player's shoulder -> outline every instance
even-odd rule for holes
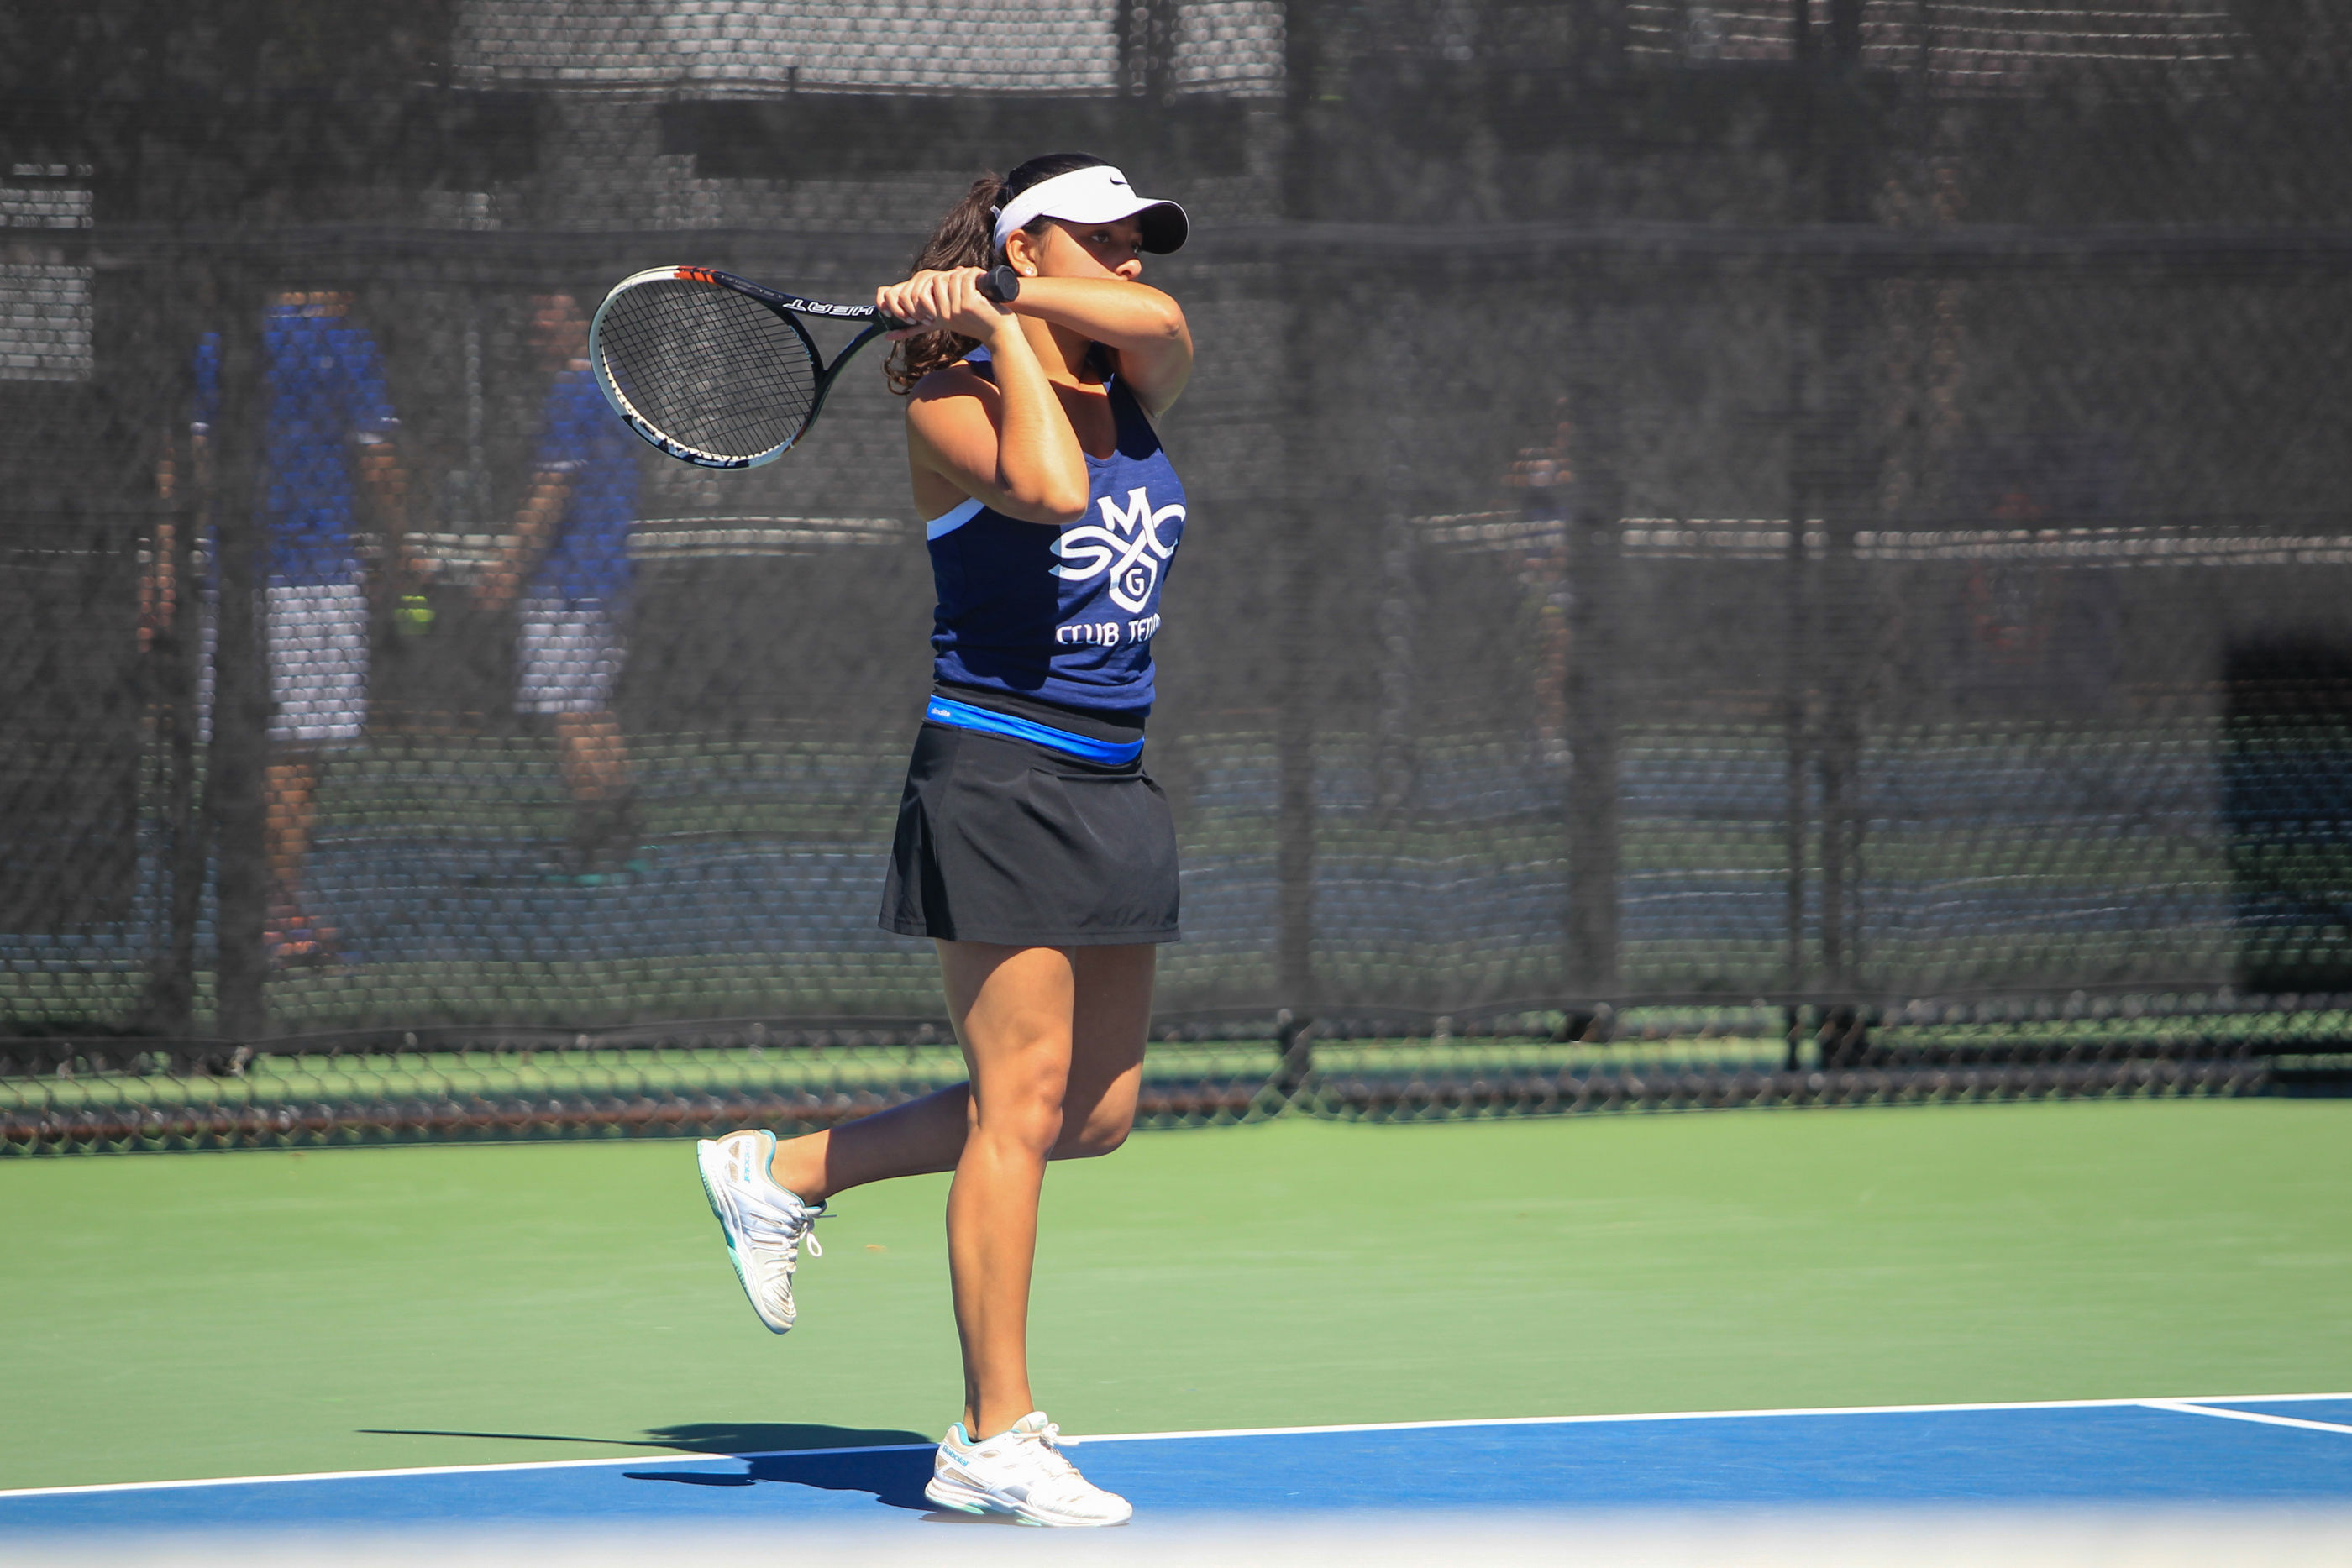
[[[997,391],[992,380],[962,361],[927,373],[911,387],[907,402],[907,417],[910,425],[951,428],[968,420],[990,418]]]
[[[931,371],[918,381],[910,391],[910,400],[935,401],[950,398],[992,394],[995,389],[992,379],[981,372],[971,361],[961,361]]]

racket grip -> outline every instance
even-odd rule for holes
[[[1007,265],[999,265],[987,272],[979,282],[978,290],[986,298],[999,305],[1009,304],[1018,298],[1020,290],[1020,276]],[[909,329],[913,324],[885,316],[876,318],[887,329],[895,330]]]
[[[981,280],[977,287],[982,295],[999,305],[1010,304],[1017,298],[1020,291],[1020,276],[1008,265],[999,265],[989,271]]]

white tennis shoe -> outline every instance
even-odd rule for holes
[[[1032,1412],[1005,1432],[983,1442],[971,1441],[961,1422],[951,1427],[939,1447],[933,1476],[925,1488],[926,1497],[941,1507],[976,1514],[1009,1514],[1023,1523],[1045,1526],[1108,1526],[1127,1522],[1134,1511],[1127,1500],[1087,1482],[1061,1451],[1059,1429],[1041,1412]]]
[[[793,1327],[796,1312],[792,1282],[803,1242],[812,1257],[822,1257],[822,1249],[811,1230],[815,1220],[824,1216],[824,1204],[809,1205],[776,1183],[769,1171],[776,1143],[772,1133],[754,1130],[697,1144],[698,1173],[710,1207],[720,1225],[730,1261],[755,1312],[771,1331],[781,1335]]]

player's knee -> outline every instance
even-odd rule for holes
[[[1132,1128],[1132,1107],[1118,1112],[1098,1111],[1078,1125],[1068,1130],[1056,1147],[1055,1158],[1094,1158],[1110,1154],[1122,1146]]]
[[[1090,1126],[1082,1130],[1076,1157],[1093,1158],[1109,1155],[1121,1147],[1126,1141],[1131,1129],[1131,1123],[1124,1121],[1110,1126]]]
[[[979,1133],[1040,1154],[1049,1155],[1062,1145],[1065,1129],[1060,1096],[1054,1085],[1022,1085],[1002,1090],[979,1101],[972,1121]]]

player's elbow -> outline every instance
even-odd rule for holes
[[[1123,298],[1128,311],[1116,330],[1114,346],[1125,349],[1153,349],[1168,343],[1190,340],[1185,316],[1177,299],[1157,289],[1147,287],[1134,289]]]
[[[1001,453],[998,485],[1018,516],[1028,521],[1060,526],[1082,519],[1090,507],[1090,476],[1082,453],[1072,441],[1066,451],[1036,451],[1021,448]]]
[[[1085,518],[1089,506],[1089,491],[1083,486],[1074,486],[1062,479],[1019,486],[1007,486],[1007,495],[1016,515],[1027,521],[1063,527]]]

